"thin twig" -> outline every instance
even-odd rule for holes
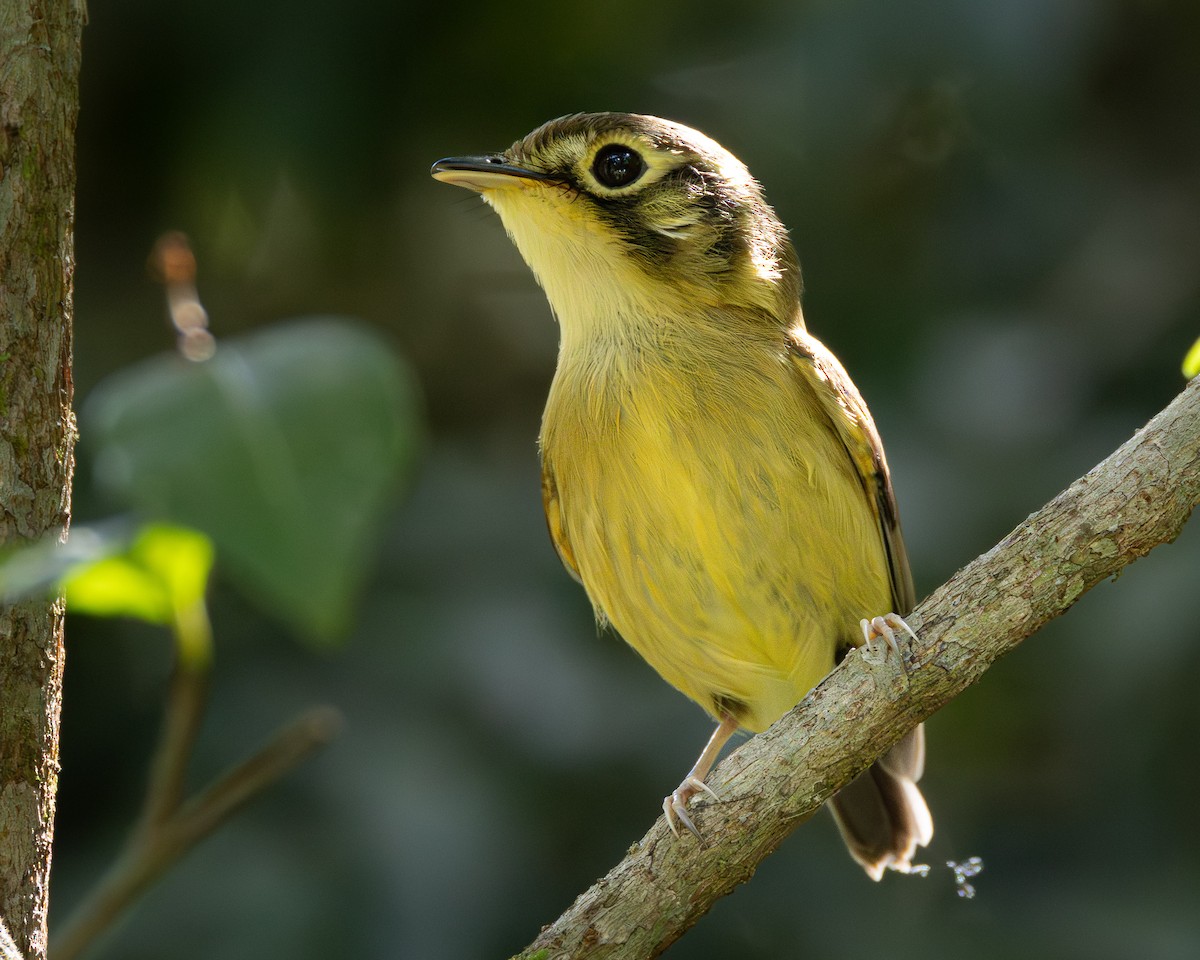
[[[312,709],[279,731],[266,746],[163,819],[155,822],[145,819],[126,844],[125,849],[88,898],[52,938],[50,956],[57,960],[74,960],[120,917],[152,882],[245,803],[335,737],[341,725],[341,715],[330,706]]]
[[[201,724],[208,691],[208,670],[198,671],[177,660],[173,676],[159,745],[151,762],[150,775],[139,830],[153,832],[169,821],[185,797],[187,771],[195,739]]]
[[[216,829],[242,806],[304,760],[315,750],[331,742],[342,728],[341,713],[328,705],[311,709],[280,730],[262,750],[221,777],[182,807],[172,824],[175,840],[185,850]]]
[[[720,898],[748,879],[763,859],[796,827],[907,732],[980,678],[992,663],[1073,604],[1085,591],[1158,545],[1175,539],[1200,498],[1200,381],[1196,380],[1131,440],[932,594],[908,620],[920,635],[905,671],[892,660],[874,665],[853,654],[783,719],[733,753],[709,779],[723,802],[698,804],[694,816],[705,842],[674,838],[661,819],[615,868],[582,895],[519,956],[528,960],[564,960],[568,958],[650,958],[662,953]]]

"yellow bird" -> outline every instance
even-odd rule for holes
[[[687,811],[723,746],[738,728],[761,732],[796,704],[850,648],[882,638],[891,649],[915,598],[883,447],[865,403],[838,360],[804,326],[799,265],[786,231],[742,162],[704,134],[669,120],[631,114],[591,112],[552,120],[498,154],[443,159],[432,166],[435,179],[475,190],[492,206],[544,290],[560,326],[560,350],[540,433],[544,506],[553,543],[568,570],[583,584],[601,622],[610,624],[663,678],[705,708],[720,724],[689,774],[662,805],[669,824],[698,834]],[[933,821],[917,785],[925,757],[920,726],[829,803],[851,854],[875,880],[888,868],[908,872],[916,846],[930,842]]]

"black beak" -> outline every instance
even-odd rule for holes
[[[556,179],[545,173],[507,162],[503,157],[494,156],[442,158],[432,165],[431,174],[435,179],[481,192],[491,189],[519,186],[522,181],[544,182]]]

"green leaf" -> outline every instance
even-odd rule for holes
[[[155,523],[142,528],[124,553],[99,559],[81,566],[68,574],[62,581],[70,611],[100,616],[128,616],[156,624],[173,625],[182,614],[203,602],[214,553],[212,541],[197,531]]]
[[[58,592],[60,582],[67,573],[82,565],[124,550],[131,536],[128,525],[120,521],[111,521],[101,525],[73,525],[67,543],[62,543],[55,533],[36,541],[7,546],[0,555],[0,602],[7,604],[37,596],[44,596]]]
[[[65,578],[64,588],[67,592],[68,608],[73,612],[103,617],[116,617],[125,616],[164,626],[172,621],[172,608],[168,591],[161,580],[126,557],[112,557],[85,566]]]
[[[149,517],[196,527],[212,537],[221,556],[221,569],[252,599],[311,639],[326,642],[343,634],[366,572],[384,512],[389,509],[420,445],[419,396],[409,369],[380,337],[345,319],[310,319],[287,322],[248,337],[220,341],[213,359],[194,365],[172,355],[158,357],[104,381],[84,408],[83,436],[97,443],[96,475],[109,492]]]
[[[97,616],[126,616],[169,627],[175,639],[181,663],[189,669],[206,670],[212,655],[211,631],[205,601],[205,594],[214,556],[213,543],[203,534],[194,530],[162,524],[153,524],[142,527],[123,554],[101,558],[77,567],[62,580],[61,587],[66,592],[68,609]]]
[[[1200,338],[1192,346],[1186,355],[1182,367],[1184,375],[1189,379],[1200,376]]]

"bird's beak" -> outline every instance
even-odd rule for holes
[[[531,181],[549,181],[555,179],[547,174],[509,163],[499,156],[484,156],[480,157],[455,157],[442,159],[433,164],[430,174],[437,180],[470,189],[482,193],[488,190],[521,186]]]

